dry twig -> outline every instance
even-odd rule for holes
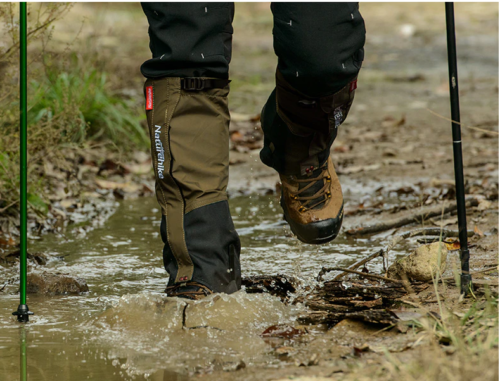
[[[365,273],[349,269],[337,267],[325,268],[324,266],[318,275],[318,278],[321,277],[328,272],[333,271],[342,271],[344,272],[356,274],[361,276],[364,277],[387,281],[387,282],[400,283],[400,284],[404,283],[403,281],[389,278],[383,276],[372,274]]]
[[[380,256],[384,256],[384,249],[380,249],[380,250],[364,259],[356,263],[349,267],[349,270],[354,270],[367,263],[371,260]],[[342,273],[337,275],[332,279],[336,281],[340,280],[349,272],[344,272]],[[318,280],[321,281],[322,279],[322,273],[321,271],[319,275],[318,273]]]

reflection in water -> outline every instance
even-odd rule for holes
[[[26,329],[23,325],[20,328],[20,380],[22,381],[26,381],[27,379],[27,366],[26,333]]]
[[[160,214],[154,197],[123,202],[115,214],[102,227],[90,232],[83,240],[68,232],[65,237],[46,235],[30,243],[30,250],[44,252],[58,258],[49,262],[47,269],[85,278],[91,291],[84,295],[49,296],[29,295],[29,304],[36,313],[21,337],[21,351],[29,349],[30,360],[27,369],[30,380],[119,380],[128,379],[187,380],[188,374],[237,369],[242,366],[267,367],[281,365],[269,344],[261,339],[260,333],[271,325],[285,323],[292,324],[300,308],[285,306],[269,295],[247,294],[243,291],[230,296],[216,296],[195,303],[178,300],[166,300],[163,293],[167,279],[162,263],[162,244],[159,235]],[[322,266],[345,266],[386,245],[381,239],[348,239],[342,234],[334,243],[318,246],[302,244],[290,235],[289,229],[282,221],[282,215],[276,196],[248,196],[230,200],[232,214],[242,242],[242,270],[245,275],[272,274],[280,273],[294,275],[310,285]],[[0,371],[2,379],[13,380],[19,377],[18,325],[13,317],[7,319],[18,300],[18,294],[0,294],[0,351]],[[17,276],[17,267],[7,268],[0,266],[0,280]],[[374,261],[372,269],[382,263]]]

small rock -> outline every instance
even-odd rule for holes
[[[66,274],[56,274],[44,272],[45,273],[35,273],[33,272],[28,274],[27,279],[27,293],[36,294],[47,294],[51,295],[72,294],[77,294],[90,291],[85,279],[76,277],[72,277]]]
[[[436,242],[431,244],[421,246],[405,258],[398,260],[389,267],[387,275],[389,278],[400,279],[404,279],[404,276],[415,280],[424,281],[432,280],[439,268],[440,274],[442,274],[446,268],[446,262],[448,251],[446,245],[442,242]]]

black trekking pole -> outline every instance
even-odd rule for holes
[[[461,261],[461,294],[468,294],[472,289],[472,279],[469,270],[469,252],[467,238],[467,230],[466,211],[462,151],[461,131],[460,122],[459,95],[456,46],[454,14],[454,6],[453,2],[445,2],[446,18],[447,40],[449,75],[449,81],[451,112],[453,144],[454,165],[456,192],[456,196],[458,220]]]
[[[30,312],[26,302],[27,268],[27,17],[26,2],[20,2],[20,21],[19,25],[20,31],[20,303],[17,310],[12,314],[17,316],[18,321],[25,323],[29,321],[29,316],[34,314]]]

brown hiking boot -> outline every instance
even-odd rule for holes
[[[194,300],[200,300],[213,293],[209,288],[197,282],[191,281],[184,283],[176,284],[172,286],[169,286],[164,290],[168,297],[176,297]]]
[[[323,165],[316,169],[312,167],[306,170],[306,175],[294,176],[280,175],[282,186],[281,205],[284,211],[284,218],[288,222],[293,233],[303,242],[313,244],[319,244],[328,242],[336,238],[341,226],[343,218],[343,198],[340,184],[330,157]]]

